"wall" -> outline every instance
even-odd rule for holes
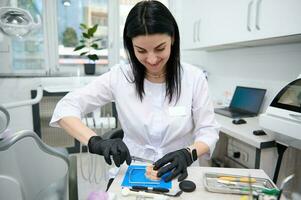
[[[278,45],[268,46],[223,50],[206,52],[204,51],[182,51],[182,57],[183,61],[195,64],[207,71],[208,75],[208,80],[210,85],[212,96],[215,101],[221,101],[225,92],[228,91],[232,94],[236,85],[250,86],[253,87],[266,88],[267,92],[263,106],[263,110],[268,106],[270,102],[280,89],[288,83],[296,78],[301,72],[301,61],[300,57],[301,53],[301,43],[296,44]]]
[[[292,81],[301,74],[301,43],[294,44],[276,45],[266,46],[245,48],[211,51],[182,51],[182,60],[196,65],[207,71],[209,85],[213,100],[216,102],[224,102],[225,98],[224,94],[228,90],[232,96],[235,86],[239,85],[262,88],[266,88],[267,92],[265,98],[262,108],[262,113],[265,110],[279,90],[288,83]],[[300,179],[301,175],[299,168],[301,161],[301,151],[293,148],[288,148],[284,155],[277,185],[280,186],[280,182],[283,178],[292,173],[296,173],[299,178],[295,180],[296,184],[292,184],[290,188],[301,187]]]

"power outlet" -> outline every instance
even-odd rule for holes
[[[250,168],[254,168],[255,166],[255,156],[256,152],[255,148],[252,148],[240,141],[232,138],[231,138],[228,140],[227,155],[228,156],[237,162],[245,166]]]

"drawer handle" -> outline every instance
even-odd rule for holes
[[[259,24],[260,18],[260,14],[261,0],[258,0],[256,7],[256,25],[255,25],[257,30],[260,30],[260,25]]]
[[[251,9],[253,4],[253,0],[249,2],[248,7],[247,23],[247,29],[250,33],[251,29],[250,25],[251,21]]]

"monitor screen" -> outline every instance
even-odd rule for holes
[[[301,113],[301,79],[298,79],[290,83],[280,91],[274,99],[271,104],[271,106],[283,109],[297,112]]]
[[[233,96],[230,104],[230,108],[232,108],[242,110],[256,114],[258,114],[266,91],[265,89],[253,88],[247,87],[237,86]]]

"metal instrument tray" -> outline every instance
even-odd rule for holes
[[[233,174],[217,173],[205,173],[203,179],[204,183],[204,187],[209,191],[212,192],[221,193],[242,194],[250,194],[251,190],[256,191],[264,189],[267,190],[273,189],[277,189],[277,188],[273,182],[268,179],[264,178],[254,177],[235,175]],[[220,177],[229,177],[229,180],[226,180]],[[251,181],[246,181],[246,180],[250,180]],[[239,180],[244,180],[242,181]]]

